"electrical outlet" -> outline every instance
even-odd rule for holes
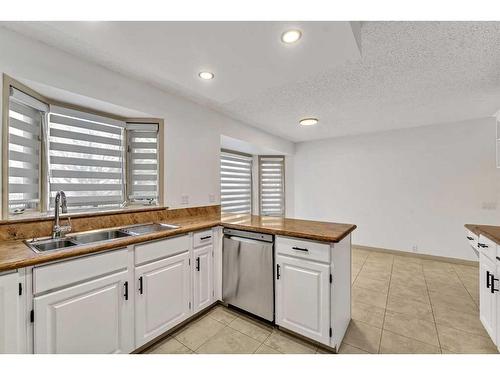
[[[188,205],[189,203],[189,196],[187,195],[182,195],[181,198],[181,204],[184,205]]]
[[[418,252],[418,246],[417,245],[413,245],[412,247],[412,251],[414,252]]]
[[[482,202],[481,208],[484,210],[495,210],[497,209],[497,205],[496,202],[492,201],[494,202]]]
[[[214,203],[215,201],[215,194],[209,194],[209,201],[210,203]]]

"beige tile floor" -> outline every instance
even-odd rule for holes
[[[352,320],[339,352],[347,354],[365,353],[497,353],[496,349],[479,321],[478,302],[478,267],[441,262],[414,257],[396,255],[353,248],[352,271]],[[222,306],[216,306],[196,320],[188,324],[145,351],[145,353],[213,353],[300,354],[326,353],[321,348]]]

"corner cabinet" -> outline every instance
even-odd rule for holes
[[[350,299],[351,277],[351,253],[350,236],[345,237],[340,243],[331,244],[288,237],[276,236],[275,249],[275,272],[276,288],[275,292],[276,314],[276,325],[331,347],[339,348],[351,317]]]
[[[21,354],[26,352],[27,327],[28,323],[26,305],[25,280],[23,271],[15,271],[1,274],[0,275],[0,354]]]

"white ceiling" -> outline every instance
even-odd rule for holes
[[[3,22],[1,25],[117,71],[153,84],[168,91],[172,91],[225,113],[239,120],[294,141],[301,141],[464,120],[492,115],[500,105],[500,22],[363,22],[358,36],[357,23],[339,22],[24,22]],[[303,37],[297,44],[289,46],[280,43],[281,32],[291,27],[302,29]],[[316,127],[298,127],[298,119],[311,116],[318,117],[321,121]],[[214,81],[203,81],[197,78],[197,72],[207,69],[216,73]]]

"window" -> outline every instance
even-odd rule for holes
[[[222,150],[221,154],[221,209],[223,212],[251,214],[252,210],[252,156]]]
[[[48,106],[16,89],[11,87],[9,96],[8,139],[8,208],[10,212],[20,212],[38,210],[41,204],[40,183],[42,125],[45,121],[45,115],[48,110]]]
[[[269,216],[285,216],[285,211],[284,178],[285,176],[285,160],[284,156],[259,156],[259,185],[260,207],[260,215]]]
[[[129,204],[160,205],[162,195],[161,168],[162,164],[161,137],[162,121],[153,119],[139,119],[129,122],[108,116],[82,111],[45,103],[35,98],[40,96],[19,83],[8,85],[8,120],[6,128],[8,164],[4,168],[4,189],[5,193],[3,218],[30,212],[32,216],[54,210],[54,199],[57,191],[63,190],[66,194],[69,212],[83,212],[119,209]],[[9,78],[3,77],[9,81],[15,82]]]
[[[158,182],[159,178],[158,157],[158,124],[127,123],[128,163],[128,198],[130,202],[157,202],[159,198],[159,186]]]
[[[124,146],[123,142],[125,127],[125,122],[59,107],[51,107],[51,112],[49,118],[49,203],[49,208],[53,209],[55,194],[62,189],[66,193],[68,205],[76,210],[104,208],[118,208],[125,203],[124,178]]]

